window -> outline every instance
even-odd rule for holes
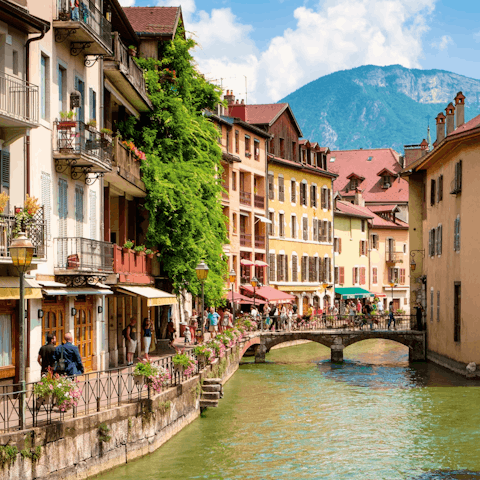
[[[452,188],[451,193],[453,194],[457,194],[461,192],[462,188],[462,160],[461,160],[455,164],[455,173],[454,180],[452,184]]]
[[[430,293],[430,321],[434,322],[433,321],[434,317],[434,290],[432,286]]]
[[[351,178],[350,181],[348,190],[357,190],[355,189],[359,186],[359,182],[357,178]]]
[[[370,155],[367,159],[367,161],[372,161],[373,157],[371,156]]]
[[[388,282],[398,284],[399,282],[399,270],[400,269],[391,267],[388,271]]]
[[[331,163],[335,162],[336,158],[337,157],[330,157],[330,161]]]
[[[291,180],[291,202],[295,204],[296,202],[296,182],[295,180]]]
[[[292,159],[293,161],[297,161],[297,144],[296,142],[292,142]]]
[[[361,232],[365,232],[366,230],[366,222],[363,218],[361,221]]]
[[[407,252],[407,244],[403,244],[403,253],[406,254]]]
[[[40,78],[40,98],[41,102],[40,108],[41,118],[48,121],[49,113],[48,88],[50,83],[49,74],[49,58],[43,54],[41,55]]]
[[[437,291],[437,322],[441,321],[440,320],[440,291]]]
[[[235,152],[238,153],[239,153],[239,132],[237,129],[235,132]]]
[[[44,207],[44,213],[46,224],[46,232],[47,240],[51,240],[51,175],[45,172],[41,172],[41,202]]]
[[[382,177],[382,188],[388,188],[391,186],[392,180],[391,182],[391,178],[389,175],[385,175],[383,176]]]
[[[404,269],[399,269],[399,282],[402,286],[403,285],[405,284],[406,276],[406,270]]]
[[[292,282],[298,282],[298,259],[297,255],[292,255]]]
[[[14,363],[13,347],[12,338],[12,324],[14,323],[12,320],[12,315],[8,314],[0,314],[0,367],[6,367]]]
[[[85,84],[82,80],[77,77],[75,77],[75,85],[76,91],[77,89],[80,94],[80,107],[78,107],[76,116],[78,121],[83,122],[85,122]]]
[[[370,238],[371,238],[371,248],[377,250],[378,250],[379,244],[379,238],[377,234],[372,234]]]
[[[337,253],[341,254],[341,238],[337,237],[335,237],[334,240],[334,252]]]
[[[233,213],[232,218],[232,232],[233,234],[237,234],[237,213]]]
[[[360,256],[366,256],[367,254],[367,241],[365,240],[360,240]]]
[[[12,71],[13,75],[17,75],[18,77],[19,69],[18,56],[18,52],[15,50],[13,50],[12,53]]]
[[[352,274],[352,283],[354,284],[358,284],[359,282],[359,268],[357,267],[353,267]]]
[[[308,217],[303,217],[303,239],[304,241],[308,241]]]
[[[454,251],[460,251],[460,218],[458,215],[454,222]]]
[[[433,206],[435,204],[436,198],[436,181],[433,179],[431,179],[431,184],[430,193],[431,193],[430,204]]]
[[[339,284],[339,268],[340,267],[336,266],[334,268],[334,282],[335,284]]]
[[[83,231],[84,209],[84,188],[79,185],[75,185],[75,210],[76,232],[76,237],[79,238],[83,237]]]
[[[317,188],[315,185],[311,185],[310,189],[310,193],[311,207],[316,208],[317,206]]]
[[[282,138],[279,139],[280,143],[280,156],[281,158],[285,158],[285,140]]]
[[[268,190],[269,200],[274,200],[274,175],[272,174],[268,174]]]
[[[58,81],[59,103],[58,108],[59,112],[67,110],[67,97],[66,93],[67,89],[66,84],[67,76],[66,69],[59,65],[58,66]]]
[[[260,157],[260,144],[259,140],[255,139],[254,140],[254,160],[259,161]]]
[[[286,255],[277,255],[277,281],[286,281]]]
[[[440,175],[438,179],[437,197],[437,201],[439,202],[443,200],[443,175]]]
[[[227,129],[226,132],[226,150],[228,154],[230,151],[230,137],[231,133],[230,130]]]
[[[270,146],[269,153],[272,153],[270,154],[275,155],[275,147],[274,140],[273,137],[270,141]]]
[[[97,210],[96,191],[90,189],[89,194],[89,214],[90,234],[90,238],[94,240],[97,238]]]
[[[436,230],[436,253],[437,255],[441,255],[442,253],[442,225],[439,225]]]
[[[247,157],[251,157],[251,149],[250,140],[250,136],[246,135],[245,136],[245,156]]]
[[[302,256],[301,269],[301,281],[303,282],[307,281],[307,270],[308,260],[308,256]]]
[[[279,213],[279,236],[283,238],[284,236],[285,238],[285,230],[284,219],[284,215],[283,213]]]
[[[461,282],[455,282],[454,287],[454,342],[460,342],[461,338]]]
[[[318,227],[318,223],[319,223],[318,219],[313,218],[313,241],[318,242],[319,239],[318,234],[319,236]]]
[[[297,216],[293,215],[291,217],[291,238],[295,239],[297,235],[296,230],[296,217]]]
[[[365,285],[366,283],[366,268],[364,267],[360,267],[359,271],[360,279],[360,285]]]
[[[276,255],[274,254],[270,254],[269,257],[269,278],[270,282],[274,282],[275,280],[275,267]]]
[[[1,192],[10,195],[10,152],[5,150],[0,150],[0,188]],[[4,210],[9,213],[10,204],[8,200]]]
[[[274,212],[269,212],[268,215],[270,222],[268,225],[269,233],[270,236],[274,236],[275,231],[274,224]]]
[[[372,270],[372,284],[375,284],[375,286],[378,282],[378,271],[377,267],[373,267]]]
[[[284,202],[285,200],[285,193],[284,180],[283,176],[279,176],[278,179],[278,199],[280,202]]]
[[[435,229],[431,229],[429,233],[429,256],[431,257],[435,256],[435,246],[436,248],[435,239]]]
[[[301,205],[303,205],[307,206],[307,183],[303,182],[301,183],[300,184],[300,201]]]
[[[340,266],[339,269],[339,281],[338,283],[342,285],[345,283],[345,270],[343,266]]]
[[[232,190],[235,191],[237,190],[237,175],[235,171],[232,171]]]
[[[97,107],[97,103],[96,92],[91,88],[89,89],[90,119],[96,120],[97,116],[96,115]]]

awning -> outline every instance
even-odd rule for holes
[[[20,298],[19,277],[0,277],[0,300],[16,300]],[[42,294],[41,287],[35,280],[26,278],[24,283],[25,287],[24,296],[25,299],[42,299]]]
[[[175,295],[163,291],[152,287],[144,286],[123,286],[117,289],[121,293],[140,296],[147,298],[147,306],[150,307],[154,306],[173,305],[177,304],[177,299]]]
[[[368,291],[362,288],[356,287],[335,287],[335,293],[339,295],[344,299],[370,298],[375,296],[375,294]]]
[[[264,223],[271,224],[272,222],[271,220],[266,217],[258,215],[255,215],[255,218],[261,222]]]
[[[73,289],[59,288],[56,289],[52,288],[44,288],[43,291],[45,295],[52,296],[57,296],[55,295],[64,296],[90,295],[106,295],[113,294],[113,291],[109,289],[101,288],[82,287],[72,288]]]
[[[37,280],[37,283],[41,285],[43,287],[49,288],[54,287],[63,288],[67,287],[67,285],[63,283],[60,283],[55,281]]]
[[[265,262],[260,260],[256,260],[255,262],[255,266],[258,267],[268,267],[268,263]]]
[[[270,303],[278,304],[281,303],[292,303],[296,300],[295,296],[285,292],[276,289],[269,286],[265,286],[261,287],[257,287],[255,290],[255,296],[265,300]],[[254,293],[254,288],[250,286],[241,286],[248,297],[253,297]]]
[[[233,293],[234,303],[239,304],[253,304],[253,298],[250,298],[236,292]],[[226,293],[225,298],[227,302],[231,302],[232,298],[232,296],[231,292],[227,294]],[[260,299],[255,299],[255,303],[259,305],[261,304],[265,304],[266,302]]]
[[[246,266],[253,266],[254,264],[251,260],[245,259],[241,259],[240,262],[241,265]]]

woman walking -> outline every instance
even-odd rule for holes
[[[149,352],[151,344],[152,337],[152,333],[151,322],[148,318],[144,318],[143,325],[143,332],[144,354],[144,359],[148,361],[150,361],[149,356]]]

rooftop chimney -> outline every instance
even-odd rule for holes
[[[233,95],[233,91],[229,90],[227,90],[225,95],[224,98],[227,102],[228,105],[233,104],[235,101],[235,96]]]
[[[429,147],[428,143],[424,138],[420,145],[421,152],[421,156],[423,156],[428,153]]]
[[[447,118],[446,123],[446,134],[447,136],[455,130],[454,116],[455,112],[455,108],[452,102],[447,106],[446,111]]]
[[[365,206],[365,202],[363,198],[362,192],[360,189],[356,188],[355,193],[354,205],[357,205],[363,207]]]
[[[446,118],[442,111],[440,112],[436,118],[437,131],[437,135],[436,142],[438,145],[445,137],[445,118]]]
[[[464,110],[465,106],[465,97],[461,91],[460,90],[455,98],[456,112],[456,128],[457,128],[464,124],[465,120]]]
[[[232,98],[232,102],[230,103],[229,101],[228,115],[232,117],[240,118],[241,120],[246,121],[246,106],[243,99],[242,99],[240,103],[239,99],[234,100],[236,99],[235,98],[232,93],[230,96]],[[228,90],[227,93],[228,95]]]

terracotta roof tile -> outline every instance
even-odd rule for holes
[[[125,13],[133,28],[137,34],[147,33],[148,34],[171,35],[172,37],[175,33],[179,17],[181,14],[181,7],[124,7]]]
[[[389,213],[393,212],[393,210],[397,208],[397,207],[398,206],[389,204],[390,205],[370,205],[368,206],[369,210],[370,210],[375,213]]]
[[[352,204],[348,202],[337,200],[336,205],[338,211],[345,214],[349,214],[366,218],[373,219],[375,216],[368,208],[357,205]]]
[[[289,105],[286,103],[279,103],[277,104],[270,104],[248,105],[245,106],[246,113],[246,117],[245,121],[249,123],[256,124],[270,124],[280,112]]]
[[[480,126],[480,114],[456,129],[448,135],[449,137],[458,134],[471,130],[479,126]]]
[[[408,182],[402,178],[394,178],[392,185],[388,189],[382,188],[382,180],[376,173],[385,168],[396,174],[401,171],[402,168],[398,160],[400,155],[392,149],[369,149],[338,151],[331,151],[328,155],[328,167],[330,171],[339,174],[338,178],[334,181],[334,190],[339,191],[342,196],[346,195],[353,196],[355,192],[345,190],[349,182],[348,177],[352,172],[365,177],[358,187],[362,192],[363,197],[366,202],[408,202]],[[332,157],[335,157],[335,162],[330,161]],[[372,157],[369,162],[368,157]]]
[[[381,228],[404,229],[408,229],[408,224],[398,219],[397,218],[395,223],[389,220],[387,220],[377,215],[374,215],[373,222],[373,228]]]

